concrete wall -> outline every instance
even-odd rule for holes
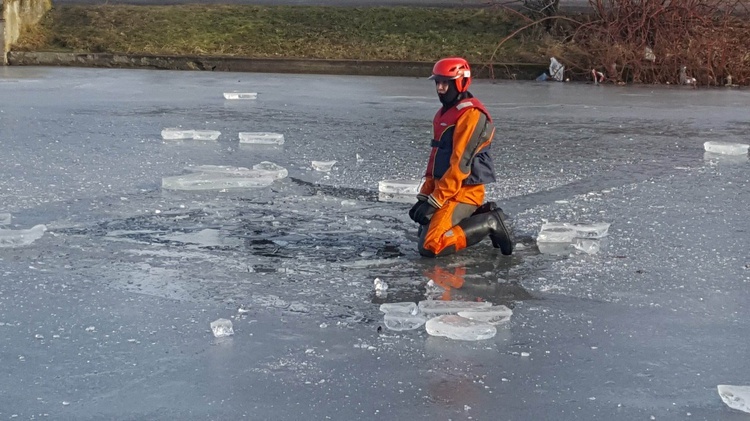
[[[2,0],[2,16],[0,26],[2,30],[2,35],[0,35],[0,41],[2,41],[2,61],[3,65],[8,64],[7,55],[12,44],[17,41],[22,30],[28,26],[37,24],[44,15],[52,6],[51,0]]]

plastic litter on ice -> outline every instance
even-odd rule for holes
[[[426,322],[425,326],[428,333],[433,336],[442,336],[457,340],[474,341],[488,339],[494,337],[497,332],[496,327],[490,323],[468,319],[457,315],[447,314],[432,318]]]
[[[234,334],[232,322],[227,319],[220,318],[210,323],[210,326],[215,337],[220,338],[218,337],[223,337],[230,336]]]
[[[284,135],[279,133],[261,132],[239,132],[239,138],[240,144],[252,144],[275,145],[280,145],[284,144]]]
[[[227,92],[223,93],[224,98],[228,100],[247,100],[256,99],[258,94],[253,92],[253,93],[228,92]]]
[[[704,143],[704,147],[705,151],[718,154],[729,155],[744,155],[748,154],[748,150],[750,145],[746,144],[738,143],[725,142],[715,141],[708,141]]]
[[[719,385],[717,387],[719,395],[724,403],[731,408],[734,409],[750,413],[750,386]]]

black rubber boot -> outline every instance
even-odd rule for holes
[[[497,209],[497,205],[496,202],[487,202],[477,208],[471,216],[479,215],[480,214],[487,213],[496,209]]]
[[[496,209],[489,212],[476,214],[462,221],[458,224],[464,232],[466,238],[467,246],[473,245],[481,241],[489,235],[494,248],[500,248],[502,255],[511,255],[513,250],[513,239],[511,234],[504,222],[504,215],[501,209]]]

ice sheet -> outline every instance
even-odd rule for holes
[[[475,341],[488,339],[494,337],[498,331],[494,325],[484,322],[472,320],[456,315],[441,315],[433,318],[427,321],[425,326],[428,333],[433,336],[442,336],[457,340]]]

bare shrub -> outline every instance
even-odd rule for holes
[[[750,26],[742,16],[748,12],[744,1],[736,0],[588,0],[594,12],[588,20],[580,25],[565,48],[565,63],[583,74],[595,69],[603,71],[609,80],[639,83],[680,83],[686,80],[697,85],[723,85],[730,81],[735,84],[750,84],[750,56],[746,42],[750,37]],[[679,70],[685,68],[681,79]]]

